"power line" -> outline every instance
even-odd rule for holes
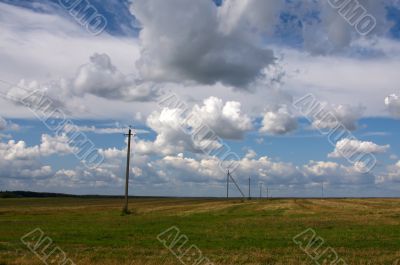
[[[229,170],[228,169],[227,178],[227,198],[229,198],[229,181],[231,180],[234,184],[238,190],[241,194],[244,199],[245,197],[245,195],[231,174]]]

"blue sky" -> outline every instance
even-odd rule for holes
[[[66,8],[58,1],[20,1],[2,0],[0,4],[0,73],[0,189],[64,192],[78,194],[119,194],[123,191],[126,148],[125,132],[131,124],[137,131],[132,147],[131,194],[140,195],[197,196],[224,196],[226,168],[221,167],[222,156],[213,157],[203,151],[202,145],[212,146],[216,152],[224,143],[237,158],[228,161],[236,166],[234,176],[244,190],[250,175],[254,191],[261,181],[276,196],[320,196],[323,182],[327,196],[398,196],[400,189],[400,157],[398,136],[400,132],[399,64],[400,52],[400,5],[395,1],[355,1],[376,24],[366,36],[357,30],[357,23],[352,25],[327,1],[245,1],[226,0],[218,3],[203,1],[172,0],[167,2],[159,0],[109,1],[96,0],[76,1],[77,6],[91,4],[87,12]],[[51,101],[49,108],[58,111],[86,137],[103,162],[95,167],[89,167],[79,154],[80,150],[66,127],[58,131],[50,130],[32,111],[41,111],[33,92]],[[311,94],[318,103],[322,112],[334,116],[334,121],[313,115],[305,115],[296,108],[295,101]],[[205,125],[216,138],[195,139],[181,129],[200,130]],[[372,167],[344,155],[350,150],[356,155],[367,154],[377,159]],[[331,132],[339,127],[347,134],[333,142],[322,131]],[[175,95],[182,104],[164,106],[159,104],[160,99]],[[104,28],[89,27],[96,22],[93,17],[104,23]],[[28,99],[32,110],[22,105]],[[184,119],[187,114],[193,119]]]

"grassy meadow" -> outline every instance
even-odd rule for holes
[[[293,237],[309,228],[313,229],[324,242],[319,251],[331,247],[346,264],[362,265],[396,264],[395,260],[400,257],[400,200],[392,199],[285,199],[241,201],[237,200],[161,199],[131,199],[130,206],[133,213],[129,215],[121,215],[122,199],[112,198],[20,198],[16,199],[0,199],[0,265],[9,264],[45,264],[21,242],[20,238],[36,228],[40,228],[75,264],[111,264],[120,265],[193,264],[193,262],[182,263],[156,238],[160,233],[173,226],[177,227],[182,235],[187,235],[189,245],[196,245],[213,264],[235,265],[240,264],[286,265],[299,264],[317,264],[300,247],[293,242]]]

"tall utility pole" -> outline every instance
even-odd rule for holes
[[[262,197],[262,188],[263,184],[264,183],[260,182],[260,200]]]
[[[269,197],[269,190],[268,185],[266,189],[267,193],[267,200]]]
[[[129,189],[128,191],[129,184],[129,180],[130,166],[130,154],[131,140],[131,136],[135,135],[133,133],[132,135],[132,130],[130,127],[129,130],[128,134],[125,134],[125,136],[128,136],[128,141],[127,154],[126,173],[125,193],[125,204],[123,210],[124,213],[129,213],[128,206]]]
[[[249,181],[248,185],[249,184],[248,190],[249,192],[248,199],[251,200],[251,177],[249,177],[248,181]]]

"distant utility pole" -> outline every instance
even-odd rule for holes
[[[123,210],[124,213],[129,213],[128,207],[128,203],[129,191],[128,192],[129,182],[130,164],[130,154],[131,140],[131,136],[134,136],[130,127],[129,130],[128,134],[125,134],[125,136],[128,136],[128,141],[127,154],[126,173],[125,193],[125,204]]]
[[[227,178],[227,194],[226,192],[227,196],[227,200],[229,197],[229,182],[230,176],[230,172],[228,169]]]
[[[268,185],[266,189],[267,193],[267,200],[269,197],[269,190]]]
[[[260,200],[262,197],[262,188],[263,184],[264,183],[260,182]]]
[[[322,187],[321,190],[322,188],[321,193],[322,191],[321,195],[322,193],[322,198],[324,198],[324,182],[322,182]]]
[[[251,200],[251,178],[250,176],[248,180],[249,182],[249,186],[248,191],[249,189],[249,194],[248,199]]]

